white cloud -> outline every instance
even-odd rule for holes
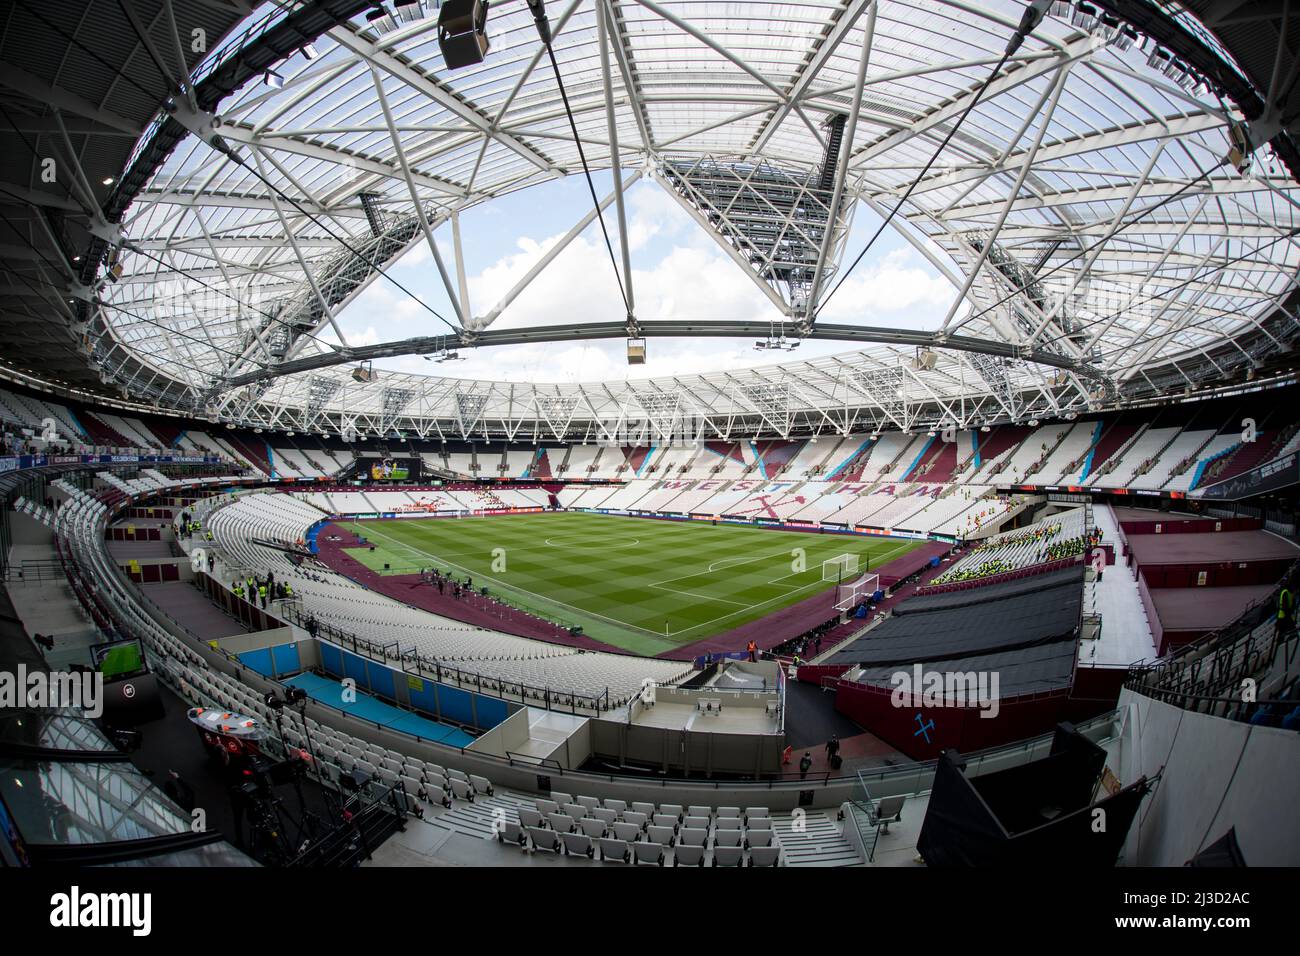
[[[899,247],[869,265],[859,265],[824,307],[820,317],[833,322],[913,328],[937,328],[958,292],[948,280],[935,272],[919,253],[909,247]],[[838,280],[836,276],[831,282],[832,290]]]
[[[629,244],[635,249],[632,285],[638,319],[779,321],[782,316],[750,277],[657,185],[641,183],[627,194]],[[387,360],[382,365],[405,371],[513,381],[592,381],[654,375],[690,374],[774,363],[785,356],[755,351],[750,340],[651,338],[648,365],[628,368],[622,340],[581,343],[546,343],[464,351],[465,361],[433,365],[418,356]],[[936,328],[957,292],[912,246],[902,245],[857,267],[821,314],[827,322],[898,327]],[[622,321],[625,314],[614,271],[597,224],[578,237],[504,310],[492,328],[525,328],[572,323]],[[346,312],[345,332],[353,345],[445,331],[422,307],[383,279],[372,284]],[[473,315],[483,317],[564,235],[559,232],[545,237],[517,236],[512,249],[467,279]],[[443,293],[426,243],[420,242],[401,261],[402,280],[424,295]],[[806,342],[790,358],[846,351],[847,342]],[[606,219],[621,267],[614,215]]]

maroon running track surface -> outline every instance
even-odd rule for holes
[[[567,630],[544,620],[476,595],[455,599],[449,592],[440,594],[436,586],[421,583],[418,574],[382,575],[369,569],[342,549],[360,546],[357,537],[350,531],[332,523],[322,527],[316,539],[319,559],[329,567],[372,590],[409,605],[462,622],[515,635],[583,649],[628,654],[623,650],[582,635],[572,635]],[[334,535],[340,538],[336,541],[327,540]]]

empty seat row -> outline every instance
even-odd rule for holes
[[[497,836],[501,842],[515,844],[524,849],[548,851],[563,855],[631,864],[669,865],[669,852],[672,866],[704,866],[707,858],[712,866],[780,866],[780,845],[773,841],[747,847],[732,844],[714,845],[711,851],[705,843],[671,843],[630,840],[620,836],[594,836],[586,832],[562,832],[546,827],[508,823],[498,830]]]

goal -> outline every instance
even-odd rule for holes
[[[879,589],[879,575],[874,573],[868,573],[851,582],[842,583],[837,589],[837,600],[834,606],[837,611],[849,612],[863,600],[869,597]]]
[[[859,555],[846,553],[823,561],[822,566],[822,580],[839,583],[843,583],[858,573]]]

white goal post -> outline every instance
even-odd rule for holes
[[[822,581],[842,583],[857,575],[859,563],[859,555],[846,553],[823,561],[822,566]]]
[[[835,609],[842,612],[849,612],[863,600],[870,597],[875,591],[879,590],[879,575],[875,573],[868,573],[853,581],[842,583],[837,590]]]

